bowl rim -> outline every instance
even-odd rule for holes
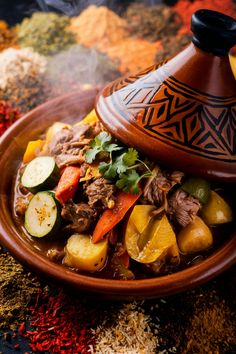
[[[120,280],[99,278],[80,274],[62,265],[54,263],[31,247],[27,246],[27,242],[21,242],[20,233],[17,233],[17,229],[8,224],[4,208],[4,199],[2,194],[0,194],[0,204],[3,208],[0,213],[0,241],[10,252],[16,258],[21,262],[36,272],[44,275],[60,282],[91,293],[104,294],[122,298],[122,296],[144,297],[148,298],[169,295],[190,289],[207,281],[218,275],[236,262],[236,233],[215,252],[198,264],[171,274],[152,278],[133,280]],[[16,122],[11,128],[6,131],[0,139],[0,152],[3,145],[7,146],[11,139],[20,128],[27,125],[27,122],[31,120],[32,115],[38,114],[54,104],[60,103],[73,97],[81,97],[81,90],[58,97],[37,107],[33,110],[29,112]],[[86,95],[92,95],[94,100],[97,91],[91,90],[87,90]]]

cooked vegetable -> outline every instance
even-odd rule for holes
[[[27,164],[28,163],[35,158],[40,151],[44,143],[44,141],[42,140],[37,140],[35,141],[30,141],[27,146],[26,150],[23,157],[23,163]]]
[[[181,188],[192,196],[199,200],[200,202],[204,204],[207,203],[210,197],[210,186],[209,182],[204,179],[200,178],[189,178],[182,186]]]
[[[76,124],[75,125],[75,126],[80,125],[87,124],[91,124],[97,122],[98,120],[97,114],[96,113],[94,108],[85,118]]]
[[[201,211],[201,215],[204,221],[209,225],[214,225],[226,223],[231,222],[233,219],[233,215],[231,207],[228,204],[221,196],[214,191],[211,191],[210,199],[209,200],[207,204],[203,207]]]
[[[44,191],[38,193],[34,195],[29,204],[25,214],[25,223],[24,225],[28,233],[33,236],[40,238],[46,236],[52,236],[59,229],[61,224],[60,209],[59,203],[55,200],[53,192],[48,191]]]
[[[101,217],[96,225],[95,230],[94,230],[92,239],[93,243],[97,243],[99,241],[113,228],[121,221],[127,212],[134,204],[140,196],[141,192],[138,194],[133,195],[133,194],[120,191],[116,196],[115,206],[113,209],[109,209],[105,210]]]
[[[23,174],[21,178],[21,182],[23,186],[33,193],[40,191],[49,189],[53,189],[57,183],[60,177],[59,170],[53,157],[47,156],[39,156],[34,159],[27,165]]]
[[[60,179],[58,185],[56,189],[56,193],[55,195],[57,200],[63,205],[70,199],[72,199],[76,191],[77,187],[80,177],[80,167],[74,166],[69,166],[64,169],[64,170]]]
[[[77,268],[81,270],[90,271],[97,271],[103,268],[106,262],[108,249],[108,240],[103,240],[96,244],[92,243],[90,235],[74,234],[68,239],[67,244],[65,249],[66,253],[64,260],[64,263],[69,266]]]
[[[177,237],[178,245],[181,252],[185,254],[189,254],[205,250],[212,246],[213,242],[213,239],[212,234],[210,230],[200,217],[197,216],[194,221],[190,224],[189,224],[181,230]]]
[[[127,251],[131,258],[141,263],[151,263],[164,258],[169,258],[176,257],[177,246],[175,234],[165,214],[160,219],[152,215],[153,210],[153,206],[147,205],[137,205],[132,212],[128,221],[125,236],[125,243]]]

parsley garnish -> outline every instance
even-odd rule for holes
[[[126,192],[130,192],[136,195],[140,190],[139,185],[140,179],[150,177],[152,173],[148,167],[143,161],[139,160],[138,151],[132,148],[124,149],[126,148],[116,145],[118,144],[111,143],[112,139],[111,135],[106,132],[102,132],[98,135],[97,135],[90,145],[90,149],[86,151],[85,156],[86,162],[91,163],[100,155],[104,156],[109,157],[109,162],[100,162],[99,166],[99,170],[105,178],[110,179],[116,179],[116,186]],[[141,175],[137,172],[136,168],[142,165],[146,167],[146,172]],[[118,151],[119,153],[112,154]]]

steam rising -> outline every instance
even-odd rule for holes
[[[105,55],[99,52],[94,48],[86,48],[80,45],[75,45],[69,49],[60,53],[48,59],[46,78],[52,89],[52,96],[56,96],[60,94],[67,93],[84,86],[100,86],[115,79],[121,75],[109,58]]]

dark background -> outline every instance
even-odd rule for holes
[[[0,18],[6,21],[11,26],[17,23],[21,22],[22,19],[31,15],[33,12],[42,10],[47,11],[53,11],[65,14],[69,16],[73,16],[77,15],[85,8],[90,4],[105,5],[109,7],[115,11],[120,14],[126,9],[128,5],[134,2],[146,3],[148,5],[154,5],[160,3],[173,4],[178,0],[135,0],[137,1],[131,0],[34,0],[0,0]]]

